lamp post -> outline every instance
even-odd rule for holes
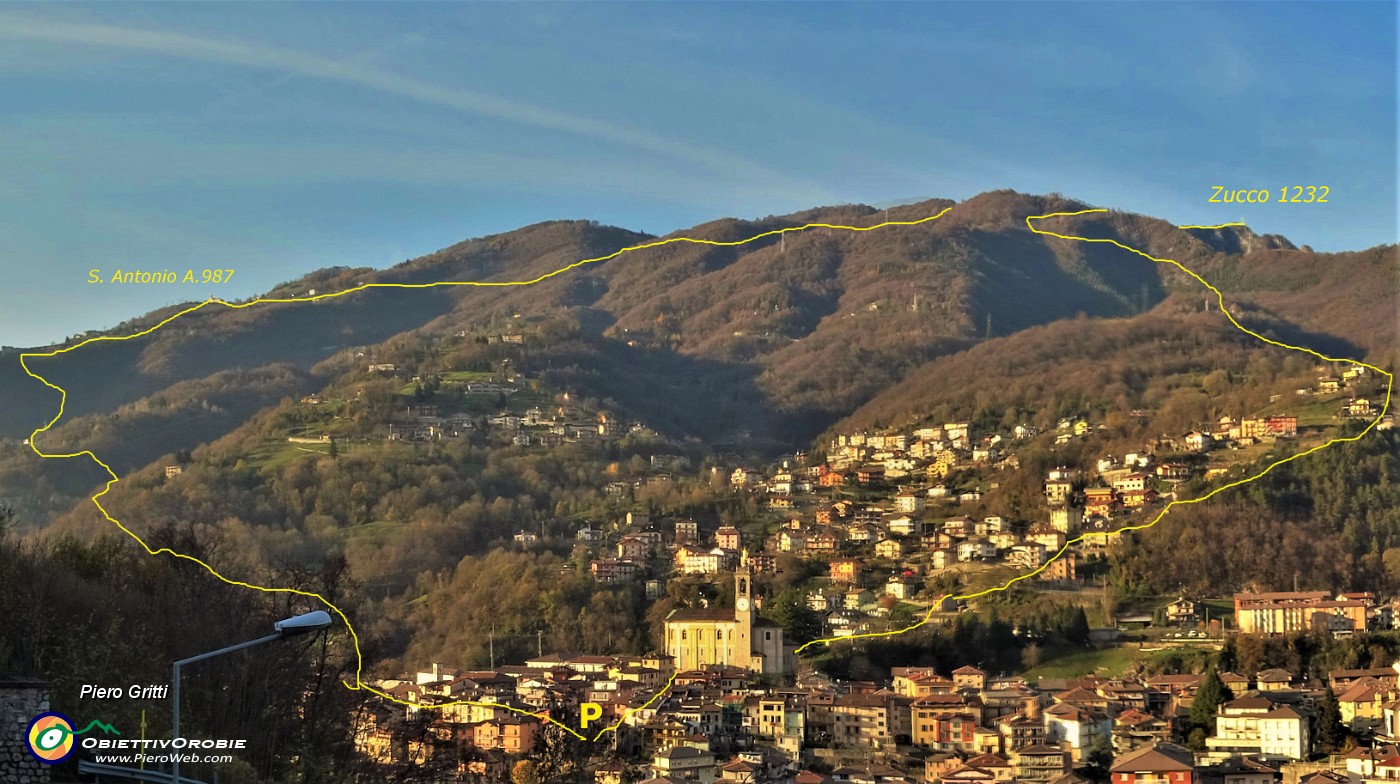
[[[266,636],[198,655],[175,661],[172,670],[172,741],[180,737],[180,692],[181,670],[183,666],[269,642],[319,632],[331,626],[334,621],[326,611],[317,610],[285,619],[274,624],[274,633]],[[172,784],[180,784],[179,770],[182,750],[172,748],[174,753],[172,757]]]

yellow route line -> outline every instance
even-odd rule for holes
[[[769,237],[821,228],[855,232],[866,232],[888,227],[921,225],[939,219],[949,211],[949,207],[934,215],[908,221],[887,221],[864,227],[822,223],[813,223],[767,231],[741,240],[721,241],[684,237],[666,238],[622,248],[607,255],[581,260],[529,280],[511,281],[441,281],[425,283],[370,283],[335,292],[300,297],[260,298],[236,304],[212,298],[183,309],[147,328],[130,334],[96,336],[72,345],[43,352],[25,352],[19,356],[24,373],[60,394],[59,410],[51,420],[31,433],[28,444],[39,458],[64,459],[88,457],[111,477],[102,489],[90,499],[105,519],[132,538],[150,555],[166,555],[196,564],[227,585],[274,594],[290,594],[319,601],[340,618],[351,635],[357,660],[355,683],[341,682],[347,689],[367,691],[393,703],[420,709],[434,709],[457,706],[492,707],[539,718],[560,727],[581,740],[589,739],[573,728],[547,715],[491,702],[460,700],[427,705],[400,700],[362,681],[363,657],[357,632],[344,612],[321,594],[300,589],[267,587],[228,578],[200,559],[166,548],[154,549],[143,539],[110,514],[100,501],[120,479],[114,470],[89,450],[62,454],[42,452],[37,445],[37,436],[50,430],[64,416],[68,391],[30,369],[26,360],[56,357],[94,343],[127,341],[148,335],[183,317],[215,304],[237,310],[261,304],[285,304],[326,300],[376,288],[425,289],[444,287],[508,287],[533,285],[580,267],[617,258],[625,253],[681,243],[726,247],[742,246]],[[613,724],[600,731],[593,740],[618,729],[630,716],[652,705],[674,686],[675,673],[666,685],[642,705],[628,710]]]
[[[1242,227],[1247,225],[1243,222],[1234,222],[1215,225],[1183,225],[1176,227],[1180,229],[1201,229],[1206,230],[1213,229],[1217,229],[1229,227]],[[1033,216],[1038,218],[1045,217],[1053,217],[1051,216]]]
[[[1240,324],[1226,306],[1223,293],[1196,273],[1175,260],[1155,257],[1112,239],[1074,236],[1038,229],[1031,221],[1060,217],[1071,217],[1091,213],[1109,212],[1101,207],[1071,212],[1057,212],[1044,215],[1028,216],[1025,220],[1027,227],[1034,233],[1066,240],[1110,244],[1157,263],[1169,264],[1183,271],[1216,295],[1221,310],[1234,327],[1267,344],[1308,354],[1329,363],[1349,363],[1370,369],[1386,376],[1387,382],[1385,401],[1378,415],[1361,431],[1353,436],[1333,438],[1323,443],[1274,462],[1251,476],[1222,485],[1197,498],[1170,501],[1150,522],[1118,528],[1113,534],[1150,528],[1163,519],[1172,508],[1205,502],[1221,492],[1256,481],[1280,466],[1314,453],[1338,443],[1357,441],[1371,431],[1386,414],[1390,405],[1395,376],[1386,370],[1357,360],[1330,357],[1314,350],[1270,339]],[[1000,585],[973,593],[951,596],[956,600],[973,599],[1006,590],[1016,583],[1038,575],[1066,553],[1070,546],[1083,540],[1087,534],[1082,534],[1067,542],[1038,568],[1013,578]],[[929,623],[939,604],[949,597],[945,595],[937,599],[921,620],[903,629],[813,640],[799,647],[798,653],[810,646],[843,641],[893,636],[915,630]],[[1216,228],[1212,227],[1180,227],[1185,228]]]

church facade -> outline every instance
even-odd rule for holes
[[[672,611],[665,620],[665,652],[674,658],[676,668],[680,671],[700,669],[708,665],[728,665],[767,675],[782,675],[787,673],[787,652],[784,647],[783,630],[780,626],[756,617],[751,577],[748,569],[740,569],[735,576],[735,605],[733,609],[715,608],[681,608]]]

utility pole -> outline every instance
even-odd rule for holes
[[[495,671],[494,646],[495,627],[494,624],[488,637],[489,657],[489,670]]]
[[[992,317],[990,313],[988,313],[986,319],[986,333],[985,338],[990,340],[992,336]]]
[[[542,630],[537,630],[537,656],[542,656]]]
[[[780,235],[780,253],[785,253],[785,246],[786,232],[782,232]]]

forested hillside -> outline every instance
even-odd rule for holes
[[[517,317],[566,316],[578,325],[582,352],[574,357],[556,351],[549,363],[564,368],[615,361],[647,376],[634,395],[614,372],[576,375],[582,392],[645,408],[658,389],[710,384],[746,400],[744,409],[781,424],[766,430],[718,414],[669,424],[683,433],[716,439],[748,435],[789,446],[799,444],[903,378],[913,368],[981,341],[1075,316],[1125,317],[1153,308],[1174,291],[1188,297],[1203,296],[1198,284],[1166,265],[1156,265],[1112,247],[1069,242],[1030,233],[1023,222],[1028,215],[1083,208],[1079,201],[1000,191],[956,203],[937,200],[880,211],[859,206],[822,209],[754,221],[722,220],[671,235],[733,242],[772,229],[819,221],[869,226],[884,220],[914,220],[953,208],[936,222],[857,233],[818,229],[736,247],[678,244],[630,253],[528,287],[374,290],[316,303],[229,310],[216,304],[137,342],[101,344],[32,364],[68,390],[71,415],[109,412],[177,383],[239,368],[247,370],[283,363],[305,372],[327,359],[343,364],[394,337],[416,331],[438,336],[491,325],[509,333]],[[1233,298],[1277,319],[1279,330],[1333,350],[1382,355],[1392,341],[1367,328],[1395,310],[1394,247],[1351,254],[1313,254],[1241,229],[1189,233],[1144,216],[1114,213],[1056,220],[1087,236],[1107,236],[1191,264],[1218,281]],[[496,281],[524,280],[652,238],[576,220],[543,224],[460,244],[384,271],[339,268],[315,273],[269,292],[278,298],[339,290],[367,282]],[[0,434],[18,438],[51,416],[56,397],[19,372],[16,351],[0,354],[0,394],[10,403],[0,415]],[[112,333],[130,333],[169,314],[161,310],[119,326]]]

